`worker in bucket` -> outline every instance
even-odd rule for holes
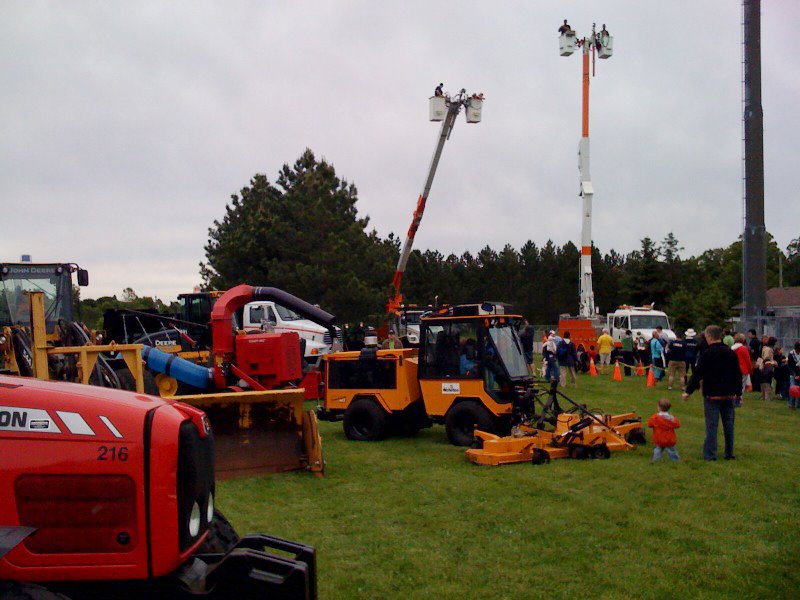
[[[437,97],[442,97],[444,96],[443,87],[443,83],[440,83],[435,89],[434,95]]]
[[[573,31],[571,27],[568,23],[568,19],[564,19],[563,23],[558,29],[559,34],[563,34],[565,33],[572,32]]]

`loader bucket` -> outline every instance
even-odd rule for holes
[[[306,469],[321,475],[324,468],[320,438],[313,411],[303,411],[304,390],[299,389],[243,392],[232,392],[175,397],[174,399],[203,409],[209,417],[215,440],[215,454],[216,476],[221,479]]]

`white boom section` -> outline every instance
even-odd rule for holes
[[[589,136],[580,138],[579,151],[580,194],[583,201],[580,268],[580,287],[579,316],[590,318],[595,315],[595,304],[592,281],[591,249],[592,245],[592,211],[593,189],[590,172],[590,145]]]

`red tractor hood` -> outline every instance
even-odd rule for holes
[[[64,436],[80,439],[94,437],[99,440],[118,441],[125,439],[139,439],[142,434],[142,423],[148,411],[168,403],[158,398],[136,393],[71,383],[43,381],[27,378],[0,376],[0,433],[23,433],[35,436]]]

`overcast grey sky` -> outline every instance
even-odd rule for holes
[[[741,231],[741,3],[735,0],[478,2],[474,1],[340,2],[40,2],[4,0],[0,6],[0,191],[3,207],[0,261],[14,261],[27,252],[37,261],[73,261],[90,270],[92,283],[85,296],[119,293],[125,287],[168,300],[196,285],[209,225],[224,214],[225,203],[259,171],[274,179],[281,164],[294,161],[306,147],[333,163],[339,175],[358,185],[360,210],[381,235],[406,233],[440,125],[427,121],[427,98],[440,80],[450,92],[464,88],[486,94],[482,124],[468,126],[461,117],[446,147],[415,247],[458,253],[533,241],[580,242],[577,153],[580,130],[581,56],[559,57],[556,28],[566,17],[581,36],[605,22],[615,38],[615,56],[597,63],[597,76],[591,80],[592,174],[595,190],[593,239],[602,250],[631,251],[646,234],[659,240],[672,230],[690,255],[733,242]],[[765,0],[762,4],[762,50],[767,228],[783,247],[800,234],[800,210],[794,182],[798,161],[800,68],[791,48],[800,22],[800,3],[793,0]]]

